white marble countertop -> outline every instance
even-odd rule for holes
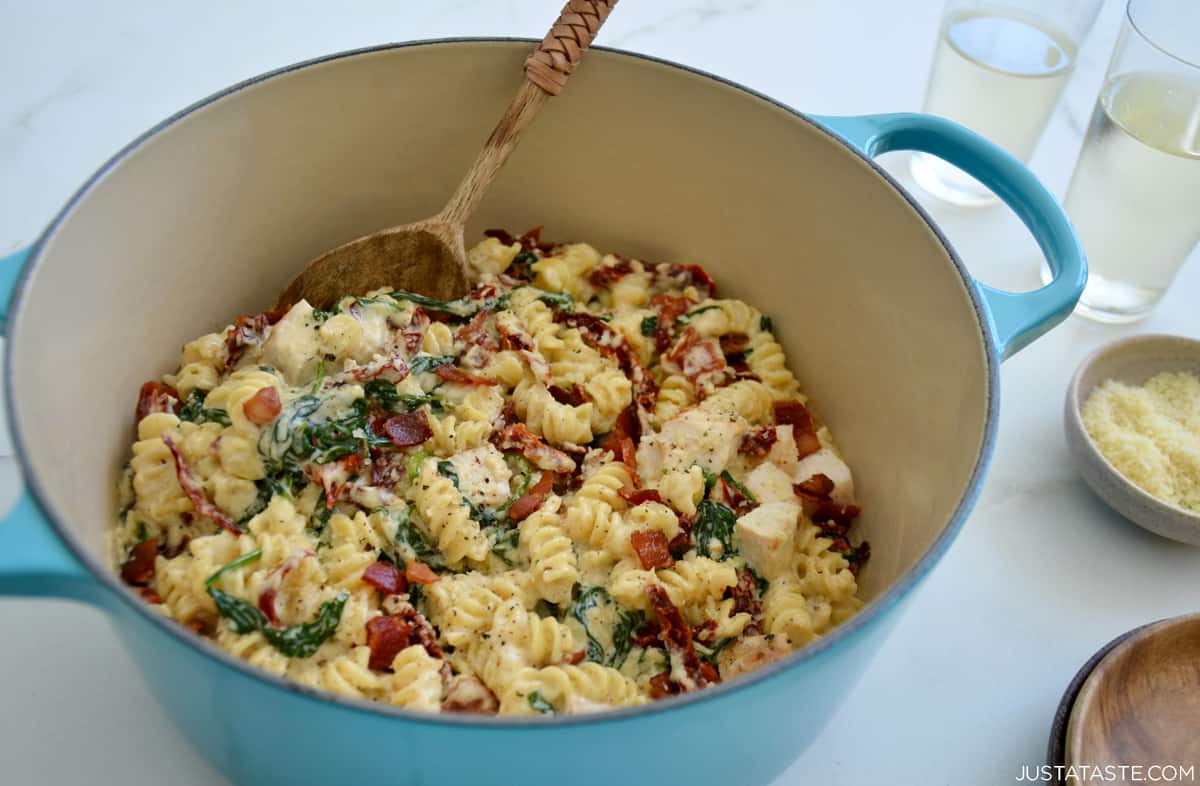
[[[1004,784],[1043,759],[1049,724],[1060,693],[1079,665],[1106,640],[1143,622],[1200,609],[1200,550],[1169,543],[1126,523],[1090,494],[1072,468],[1062,436],[1060,409],[1066,383],[1078,360],[1099,343],[1136,332],[1200,333],[1194,302],[1200,286],[1200,265],[1193,259],[1153,317],[1136,327],[1101,327],[1075,317],[1003,366],[1000,439],[987,485],[963,533],[912,603],[906,617],[825,732],[776,784]],[[140,0],[49,0],[2,6],[0,33],[0,255],[28,244],[81,182],[119,147],[161,118],[231,82],[305,58],[386,41],[462,35],[541,36],[562,0],[357,1],[348,5],[309,0],[210,1],[201,5]],[[672,59],[729,77],[806,111],[829,114],[919,110],[941,10],[940,0],[853,0],[625,0],[611,18],[599,42]],[[6,784],[223,784],[158,710],[105,620],[93,610],[57,601],[0,600],[0,707],[0,755]],[[963,210],[930,205],[969,266],[988,283],[1027,289],[1036,285],[1037,250],[1017,220],[1003,209]],[[1056,193],[1062,194],[1112,45],[1123,4],[1110,0],[1081,55],[1078,71],[1031,165]],[[17,483],[11,457],[0,459],[0,495],[8,505]]]

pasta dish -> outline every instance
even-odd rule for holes
[[[705,688],[785,656],[853,615],[867,543],[852,545],[848,531],[857,514],[852,477],[829,432],[810,412],[767,316],[745,302],[717,297],[714,281],[696,265],[656,264],[599,252],[588,244],[545,244],[537,230],[518,237],[492,230],[469,254],[474,290],[462,300],[441,301],[389,289],[343,299],[329,312],[300,301],[285,312],[250,316],[184,345],[178,370],[141,387],[132,455],[122,477],[112,541],[116,568],[158,611],[262,670],[335,693],[423,710],[515,714],[572,714],[634,704]]]

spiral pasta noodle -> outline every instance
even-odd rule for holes
[[[515,237],[497,230],[467,252],[471,294],[449,302],[398,289],[349,294],[325,309],[300,301],[286,311],[251,315],[184,345],[176,371],[141,386],[128,465],[121,474],[109,540],[120,576],[160,613],[258,668],[317,690],[419,711],[558,715],[599,711],[697,690],[751,670],[825,635],[859,611],[858,580],[870,550],[849,533],[857,515],[851,475],[828,427],[810,414],[769,319],[749,303],[716,296],[716,283],[697,265],[645,261],[598,251],[586,243],[545,243],[537,230]]]

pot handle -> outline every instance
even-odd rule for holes
[[[99,584],[86,568],[72,555],[52,528],[28,490],[23,490],[15,505],[0,522],[0,596],[59,597],[94,603],[99,601]]]
[[[25,266],[26,261],[32,247],[26,247],[0,259],[0,325],[1,335],[7,335],[7,322],[9,307],[16,285]]]
[[[967,172],[986,185],[1014,211],[1031,232],[1042,251],[1053,274],[1052,282],[1035,291],[1018,293],[999,290],[974,281],[984,303],[996,352],[1003,359],[1011,356],[1066,318],[1081,296],[1088,276],[1084,252],[1064,211],[1049,192],[1026,167],[1001,148],[964,127],[946,119],[926,114],[897,113],[859,116],[815,116],[811,118],[869,157],[896,150],[922,151],[937,156]]]
[[[93,602],[97,600],[97,584],[88,571],[69,551],[51,527],[29,491],[23,489],[13,507],[0,521],[0,596],[53,596]],[[7,335],[7,318],[11,296],[29,253],[28,248],[0,259],[0,326]]]

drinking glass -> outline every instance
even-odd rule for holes
[[[990,139],[1021,161],[1027,163],[1074,68],[1080,44],[1093,23],[1104,0],[1001,0],[995,3],[978,0],[949,0],[944,12],[923,111],[947,117]],[[987,205],[997,200],[985,186],[955,167],[927,154],[917,153],[911,159],[911,172],[918,183],[933,195],[959,205]]]
[[[1088,256],[1089,280],[1076,311],[1089,318],[1108,323],[1134,322],[1149,315],[1200,238],[1200,60],[1200,3],[1196,0],[1131,0],[1065,199],[1065,206]]]

